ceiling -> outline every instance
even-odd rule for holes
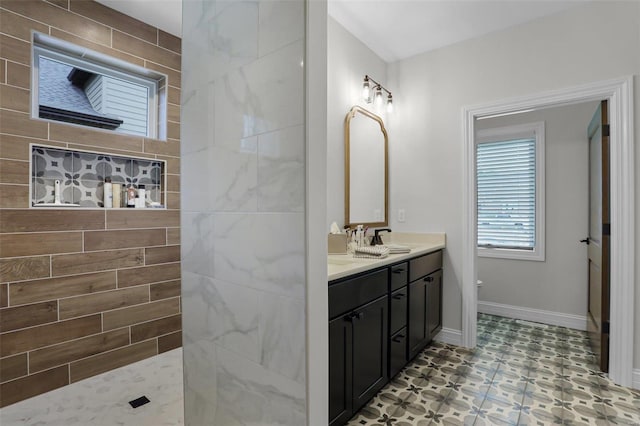
[[[385,61],[391,62],[513,26],[541,17],[560,12],[588,0],[431,0],[329,0],[329,14]],[[177,36],[181,36],[182,16],[182,0],[96,0],[103,4]]]

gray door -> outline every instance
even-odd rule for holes
[[[588,128],[589,142],[589,223],[588,250],[588,267],[589,287],[587,324],[592,351],[596,354],[598,364],[603,372],[608,372],[609,336],[609,302],[610,236],[609,195],[609,133],[607,101],[602,101],[595,113]]]

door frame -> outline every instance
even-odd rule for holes
[[[635,218],[634,175],[633,76],[619,78],[471,106],[463,107],[463,141],[464,145],[463,184],[463,224],[462,235],[463,241],[462,290],[462,345],[468,347],[476,346],[477,320],[477,246],[476,242],[477,228],[476,193],[475,118],[594,101],[608,100],[610,124],[610,211],[611,217],[610,308],[610,343],[609,376],[616,384],[632,387],[633,370],[634,318],[634,263],[635,259],[634,242],[635,235],[634,224]]]

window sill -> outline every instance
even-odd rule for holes
[[[531,251],[525,250],[509,249],[491,248],[477,247],[477,253],[478,257],[494,258],[501,259],[535,261],[545,261],[545,257],[544,250],[539,250],[541,249]]]

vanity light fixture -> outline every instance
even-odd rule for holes
[[[376,107],[381,107],[383,103],[383,91],[387,93],[387,112],[391,113],[393,110],[393,101],[391,92],[379,83],[372,78],[365,74],[363,85],[363,100],[367,103],[374,103]],[[373,90],[374,94],[373,99],[371,95]]]

